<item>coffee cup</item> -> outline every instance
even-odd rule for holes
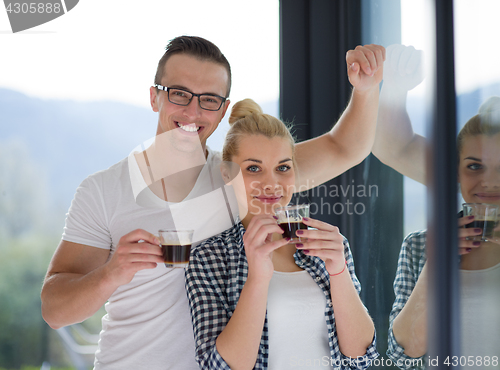
[[[165,266],[171,268],[183,268],[188,265],[194,231],[195,230],[159,230],[159,237],[163,255]]]
[[[283,231],[282,238],[291,238],[291,242],[296,242],[301,241],[301,237],[297,235],[296,231],[303,229],[307,229],[307,226],[303,222],[303,217],[309,217],[309,204],[299,204],[301,205],[296,205],[281,207],[276,209],[275,213],[278,219],[278,224]]]
[[[467,228],[474,228],[481,229],[482,233],[474,236],[468,237],[469,240],[482,241],[486,241],[493,236],[495,227],[498,225],[499,205],[480,203],[464,203],[463,206],[464,216],[474,216],[474,221],[464,226]]]

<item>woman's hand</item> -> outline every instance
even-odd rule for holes
[[[473,248],[477,248],[481,246],[481,241],[468,240],[466,239],[473,236],[482,235],[482,229],[478,228],[465,228],[465,225],[469,224],[474,221],[474,216],[465,216],[458,219],[458,223],[459,229],[458,228],[459,235],[458,233],[459,239],[459,255],[463,255],[471,252]]]
[[[288,243],[290,239],[282,238],[272,242],[272,233],[282,234],[283,230],[278,225],[275,218],[269,215],[259,215],[253,217],[243,237],[244,246],[248,264],[248,278],[257,279],[263,279],[268,283],[272,277],[274,271],[274,267],[272,261],[272,252]]]
[[[326,268],[331,276],[343,271],[345,267],[345,263],[343,237],[340,233],[338,228],[327,223],[309,218],[303,218],[303,223],[308,226],[318,230],[297,230],[297,235],[306,239],[296,244],[297,249],[302,249],[305,254],[318,257],[325,261]]]

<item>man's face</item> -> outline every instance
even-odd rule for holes
[[[188,152],[192,151],[199,147],[201,142],[202,148],[205,149],[206,141],[215,130],[225,114],[230,102],[227,100],[218,111],[210,111],[200,108],[197,96],[186,106],[182,106],[171,103],[168,99],[167,92],[151,87],[150,92],[151,105],[154,112],[159,112],[157,135],[168,133],[172,143],[178,150]],[[228,75],[224,66],[212,62],[200,60],[185,54],[175,54],[168,59],[165,65],[161,85],[168,87],[173,87],[199,94],[213,94],[225,97],[227,92]]]

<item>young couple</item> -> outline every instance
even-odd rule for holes
[[[232,126],[224,147],[224,160],[240,166],[249,213],[233,220],[234,203],[214,175],[221,168],[222,156],[206,147],[206,140],[215,130],[228,109],[231,75],[229,62],[215,45],[199,37],[182,36],[172,39],[158,65],[154,86],[150,88],[151,107],[158,115],[157,132],[153,142],[108,169],[89,176],[78,188],[67,217],[63,237],[50,263],[42,291],[42,315],[52,328],[57,328],[85,320],[105,304],[106,309],[94,369],[198,369],[195,355],[202,366],[216,368],[227,366],[234,368],[290,368],[288,357],[316,360],[316,356],[327,356],[337,364],[342,359],[361,356],[359,362],[344,361],[345,367],[367,367],[366,361],[376,355],[373,324],[358,296],[359,288],[347,242],[335,227],[313,219],[304,222],[313,229],[302,232],[307,241],[299,245],[291,245],[283,238],[271,211],[273,203],[286,205],[292,195],[289,188],[323,183],[362,161],[370,152],[374,140],[378,103],[378,86],[381,80],[385,49],[376,45],[359,46],[346,54],[347,70],[353,89],[349,106],[331,131],[321,136],[295,145],[287,128],[279,120],[262,114],[259,107],[249,100],[236,104],[233,110]],[[184,270],[165,268],[156,234],[159,229],[181,229],[186,225],[195,230],[195,242],[215,237],[194,249],[187,276],[189,302],[186,294]],[[196,351],[190,312],[190,305],[195,325]]]

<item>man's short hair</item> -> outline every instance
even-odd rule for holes
[[[229,63],[218,47],[211,42],[203,38],[194,36],[180,36],[171,40],[167,46],[166,51],[160,60],[157,69],[154,82],[156,84],[161,84],[161,80],[163,76],[165,64],[170,57],[175,54],[186,54],[194,57],[200,60],[213,62],[221,65],[225,67],[228,74],[228,84],[226,97],[228,97],[231,89],[231,72]]]

